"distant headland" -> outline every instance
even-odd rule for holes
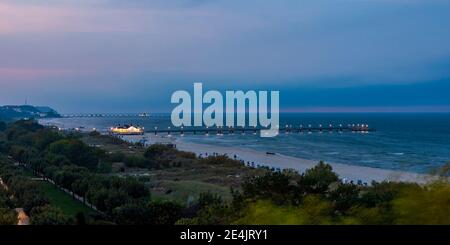
[[[55,110],[47,106],[43,106],[21,105],[6,105],[4,106],[0,106],[0,120],[10,121],[11,120],[23,119],[40,118],[61,117],[59,113]]]

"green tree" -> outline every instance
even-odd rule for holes
[[[46,147],[52,143],[62,139],[64,137],[58,133],[51,131],[47,129],[43,129],[36,132],[33,137],[33,146],[37,148],[38,150],[43,151]]]
[[[13,145],[10,147],[9,154],[10,156],[17,161],[24,163],[29,161],[28,160],[30,159],[31,155],[31,153],[29,149],[23,146],[17,145]]]
[[[104,202],[105,202],[105,211],[109,213],[113,213],[111,212],[117,207],[124,205],[130,201],[128,194],[123,191],[111,189],[108,191],[108,195]]]
[[[54,181],[58,184],[67,189],[71,189],[72,188],[72,184],[76,181],[83,178],[87,172],[86,168],[75,166],[71,165],[73,166],[64,166],[59,170],[56,171],[53,175]]]
[[[305,171],[301,176],[297,184],[301,194],[325,194],[332,183],[339,181],[338,174],[334,173],[331,166],[321,161],[314,167]]]
[[[126,193],[132,198],[137,199],[145,197],[149,197],[150,193],[147,187],[141,182],[134,178],[116,178],[112,179],[112,188],[120,190]]]
[[[90,147],[81,141],[77,139],[64,139],[55,142],[49,145],[48,150],[51,153],[63,155],[73,164],[86,167],[90,169],[96,169],[99,162],[99,158],[97,153]]]
[[[31,211],[30,216],[31,224],[34,225],[68,225],[73,223],[73,221],[63,213],[60,209],[52,207],[48,205],[40,207],[36,208],[35,208]]]
[[[122,225],[147,225],[152,223],[150,219],[150,210],[146,207],[141,205],[135,204],[128,204],[121,206],[114,209],[113,212],[114,220],[117,224]]]
[[[43,161],[48,164],[50,165],[57,166],[61,166],[68,165],[72,164],[70,160],[65,156],[61,154],[57,154],[49,152],[50,153],[45,154]]]
[[[13,225],[17,224],[18,220],[17,219],[17,214],[14,210],[0,207],[0,225]]]
[[[336,189],[329,192],[329,199],[333,202],[335,206],[335,210],[339,211],[340,213],[344,213],[359,203],[360,199],[359,197],[360,191],[357,185],[351,184],[344,184],[340,183]]]
[[[292,199],[293,187],[291,184],[291,180],[290,176],[279,172],[267,172],[265,175],[252,177],[246,180],[242,185],[243,194],[245,199],[249,198],[254,200],[259,199],[267,200],[271,200],[279,204],[289,203]]]

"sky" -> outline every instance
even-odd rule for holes
[[[170,95],[177,90],[193,91],[193,82],[202,82],[205,90],[279,90],[281,111],[333,112],[390,111],[450,111],[450,0],[208,0],[26,0],[20,1],[0,0],[0,104],[21,104],[48,105],[63,113],[82,112],[168,112],[176,105],[170,104]]]

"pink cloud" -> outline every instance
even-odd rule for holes
[[[136,31],[138,27],[131,22],[125,16],[130,14],[128,10],[124,11],[111,9],[92,9],[80,7],[66,6],[49,6],[22,4],[0,3],[0,33],[33,32],[98,32],[121,31]]]
[[[72,74],[76,71],[61,69],[50,69],[28,68],[1,68],[0,66],[0,76],[1,80],[7,80],[11,79],[16,80],[29,79],[40,78],[44,78],[63,75]]]
[[[252,18],[246,15],[238,15],[232,12],[228,12],[217,9],[172,9],[152,7],[144,8],[129,7],[125,8],[79,4],[75,5],[39,5],[7,2],[0,4],[0,34],[24,32],[135,32],[144,32],[172,38],[185,37],[214,37],[221,34],[225,30],[234,33],[240,29],[245,30],[256,28],[261,28],[265,23],[258,18]],[[240,23],[237,27],[234,23]]]

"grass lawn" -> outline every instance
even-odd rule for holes
[[[66,215],[70,216],[74,216],[80,212],[87,214],[91,213],[95,211],[86,206],[80,202],[74,199],[68,194],[56,188],[51,184],[47,182],[41,181],[40,185],[45,195],[49,200],[52,206],[60,208]]]
[[[49,201],[51,206],[59,208],[68,216],[75,216],[77,213],[82,212],[86,215],[95,211],[83,204],[77,200],[73,199],[70,195],[56,188],[51,184],[45,181],[38,181],[39,185],[45,196]],[[36,177],[32,172],[24,168],[23,167],[24,172],[24,176],[32,178]]]
[[[34,173],[24,168],[22,168],[23,170],[23,176],[26,177],[33,178],[37,177],[33,174]]]

